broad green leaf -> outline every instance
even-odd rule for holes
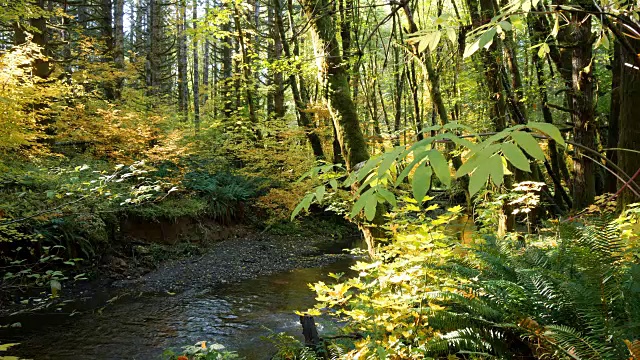
[[[479,50],[480,46],[480,38],[472,43],[466,45],[465,50],[463,54],[463,58],[467,58],[469,57]]]
[[[359,169],[356,171],[357,175],[357,180],[358,182],[365,178],[382,160],[382,156],[379,156],[372,159],[367,160],[363,167]]]
[[[531,134],[527,132],[516,131],[512,133],[511,132],[511,136],[518,145],[522,148],[530,155],[536,159],[541,161],[545,160],[545,156],[539,144]]]
[[[511,15],[509,19],[509,20],[513,27],[519,30],[523,30],[525,29],[525,25],[523,20],[521,16],[517,15]]]
[[[506,142],[501,145],[501,149],[506,159],[517,168],[524,171],[529,172],[531,171],[529,162],[525,155],[522,152],[518,146],[510,142]]]
[[[457,146],[461,146],[466,148],[472,150],[476,147],[476,144],[464,138],[460,137],[455,134],[451,132],[444,132],[446,133],[439,134],[432,139],[436,140],[440,140],[447,139],[453,141]]]
[[[293,211],[291,216],[291,220],[292,220],[300,213],[302,209],[308,210],[309,207],[315,195],[315,193],[311,193],[313,194],[307,194],[303,199],[296,207]]]
[[[438,150],[432,149],[429,153],[429,160],[432,168],[436,175],[445,186],[449,187],[451,184],[451,176],[448,162],[444,156]]]
[[[491,179],[494,184],[499,187],[503,182],[504,178],[503,165],[502,156],[496,154],[488,159],[486,164],[488,168]]]
[[[367,198],[364,210],[365,214],[365,218],[369,221],[371,221],[375,218],[378,201],[377,196],[374,195]]]
[[[8,350],[9,348],[20,344],[18,343],[8,343],[6,344],[0,344],[0,351],[4,352]]]
[[[439,42],[440,42],[441,36],[441,32],[439,31],[435,31],[437,32],[434,32],[430,40],[429,44],[429,48],[431,51],[435,51]]]
[[[499,22],[499,26],[505,31],[510,31],[512,30],[512,26],[511,23],[505,20]]]
[[[417,167],[412,180],[412,187],[414,198],[420,203],[421,203],[429,189],[431,184],[431,177],[433,174],[432,168],[422,164]]]
[[[451,42],[452,44],[456,44],[457,42],[457,36],[454,28],[450,27],[446,29],[446,33],[448,38]]]
[[[418,53],[422,53],[429,45],[430,41],[429,35],[431,34],[427,34],[427,35],[421,38],[418,44],[418,49],[417,47]]]
[[[375,198],[374,190],[371,188],[364,192],[356,202],[353,207],[351,212],[349,216],[351,218],[355,217],[365,206],[367,202],[370,197],[374,197]]]
[[[546,55],[550,53],[550,48],[548,44],[543,42],[538,51],[538,57],[540,58],[544,58]]]
[[[450,130],[459,129],[466,130],[470,132],[473,132],[473,129],[470,127],[466,125],[453,121],[444,125],[443,128],[446,129]]]
[[[492,45],[494,37],[497,32],[497,28],[493,27],[482,34],[479,39],[479,46],[483,48],[487,49]]]
[[[339,189],[338,188],[338,184],[336,179],[331,179],[329,182],[330,186],[335,190]]]
[[[395,186],[398,186],[409,174],[414,167],[428,156],[429,152],[427,151],[417,151],[415,152],[414,153],[414,159],[410,164],[406,166],[403,170],[398,176],[395,182]]]
[[[555,125],[547,123],[537,122],[529,122],[526,126],[532,129],[537,130],[547,135],[557,142],[559,145],[566,146],[565,141],[559,129]]]
[[[489,175],[489,166],[483,165],[485,166],[480,166],[476,168],[474,172],[470,175],[469,186],[469,191],[471,197],[480,190],[486,183],[488,179]]]
[[[507,128],[491,136],[485,140],[492,143],[502,139],[509,135],[510,131],[511,133],[511,129]]]
[[[406,150],[402,147],[398,146],[391,151],[386,153],[382,156],[383,158],[378,169],[378,176],[381,176],[387,172],[392,165],[396,160],[399,154]]]
[[[384,188],[379,188],[378,192],[377,193],[380,197],[389,203],[394,207],[396,207],[397,203],[395,195],[390,191]]]
[[[318,203],[321,204],[323,204],[322,203],[324,196],[326,190],[324,185],[323,185],[316,187],[315,196],[316,198]]]
[[[50,281],[50,286],[52,294],[53,299],[54,298],[58,297],[58,293],[61,291],[62,287],[59,281],[53,279],[51,280]]]
[[[431,144],[435,139],[436,138],[430,137],[425,138],[425,139],[418,141],[411,146],[408,150],[407,154],[413,151],[421,150],[425,150],[425,148],[429,148]]]
[[[427,134],[433,131],[438,131],[442,129],[443,127],[440,125],[433,125],[428,127],[427,127],[420,130],[418,133],[427,133]],[[432,138],[430,142],[432,142],[433,139]],[[427,139],[429,139],[428,137]]]
[[[459,178],[473,172],[478,165],[479,161],[479,157],[478,154],[475,154],[461,165],[457,170],[456,174],[456,178]]]

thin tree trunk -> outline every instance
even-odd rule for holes
[[[177,22],[178,44],[177,52],[178,60],[178,79],[177,83],[178,91],[178,104],[180,113],[183,121],[187,121],[188,117],[189,101],[188,76],[188,66],[187,41],[186,28],[187,24],[186,5],[186,0],[179,0],[178,7],[178,18]]]
[[[202,104],[206,105],[209,95],[209,87],[210,65],[210,43],[209,36],[207,36],[204,43],[203,60],[203,70],[202,68],[203,75],[203,79],[202,83],[203,87],[202,96]],[[206,0],[205,5],[205,17],[208,26],[208,19],[210,8],[209,0]]]
[[[115,67],[120,72],[124,71],[125,64],[124,49],[124,0],[115,0],[114,13],[114,40],[113,51]],[[114,95],[115,99],[119,99],[121,98],[124,81],[124,76],[120,73],[116,75],[116,81]]]
[[[233,103],[233,80],[232,76],[233,72],[232,49],[233,45],[232,41],[232,37],[228,35],[231,31],[231,22],[225,22],[222,27],[223,33],[225,34],[221,42],[222,62],[222,99],[224,106],[224,113],[226,118],[230,118],[232,116],[234,108]],[[227,4],[224,6],[232,6]]]
[[[193,9],[192,7],[193,19],[192,25],[194,32],[194,36],[192,41],[193,45],[193,87],[194,119],[194,129],[196,133],[200,131],[200,104],[199,91],[200,93],[199,84],[200,80],[199,71],[199,55],[198,53],[199,49],[197,37],[197,23],[198,19],[197,10],[197,0],[193,0]]]
[[[233,17],[236,29],[238,32],[238,39],[242,58],[240,66],[242,67],[242,73],[245,81],[244,85],[247,105],[249,112],[249,119],[253,126],[253,131],[256,140],[261,140],[262,137],[261,132],[258,126],[257,116],[255,110],[255,106],[252,86],[252,82],[250,66],[248,59],[248,52],[245,43],[245,39],[240,20],[241,19],[238,7],[235,3],[233,5],[234,15]]]
[[[313,125],[309,117],[309,113],[304,110],[307,108],[307,102],[304,100],[299,91],[294,73],[290,73],[288,79],[292,92],[298,116],[299,126],[305,130],[305,134],[312,148],[314,156],[318,159],[324,159],[324,154],[319,136],[314,132]],[[286,37],[279,0],[273,0],[274,4],[276,29],[281,39],[285,40]],[[291,54],[288,41],[281,41],[284,53],[287,58],[291,58]]]

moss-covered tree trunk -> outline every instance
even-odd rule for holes
[[[345,67],[336,34],[336,29],[333,19],[330,14],[331,6],[327,0],[301,0],[302,5],[311,25],[314,35],[314,45],[319,67],[319,78],[325,84],[327,102],[346,167],[348,171],[354,170],[358,164],[366,161],[370,157],[367,147],[359,122],[355,104],[351,96],[348,73]],[[375,239],[386,237],[382,228],[384,209],[379,203],[373,223],[360,224],[370,255],[375,257]]]
[[[303,0],[302,4],[305,12],[310,21],[316,39],[316,51],[320,59],[320,78],[325,83],[327,91],[326,96],[330,113],[333,120],[341,150],[346,163],[346,167],[350,172],[357,164],[369,159],[367,147],[359,122],[355,104],[352,99],[348,79],[348,74],[345,67],[336,34],[336,28],[333,20],[329,12],[331,7],[327,0]]]

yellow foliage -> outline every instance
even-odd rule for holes
[[[41,48],[28,40],[26,43],[14,47],[9,51],[0,56],[0,152],[6,153],[28,148],[31,151],[35,151],[38,146],[37,140],[45,138],[44,131],[49,118],[54,110],[52,106],[57,98],[69,90],[69,86],[57,80],[39,78],[33,74],[32,65],[36,60],[46,60],[46,56],[42,52]]]

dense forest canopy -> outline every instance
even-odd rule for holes
[[[306,211],[330,210],[357,224],[366,238],[371,262],[356,265],[362,275],[333,286],[315,285],[321,302],[349,320],[352,342],[341,350],[348,359],[369,355],[394,358],[453,357],[516,356],[522,358],[640,358],[638,319],[638,269],[635,202],[640,198],[640,20],[637,2],[598,0],[297,0],[0,0],[0,247],[4,289],[41,286],[56,294],[62,281],[85,278],[77,263],[93,259],[114,240],[123,215],[154,218],[211,217],[225,224],[244,217],[247,203],[268,228]],[[444,227],[465,211],[476,225],[472,241],[455,242]]]

